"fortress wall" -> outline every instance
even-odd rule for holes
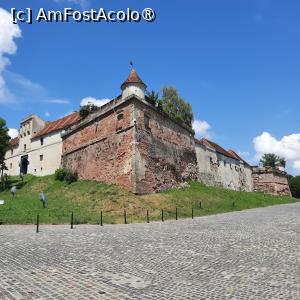
[[[130,190],[133,188],[133,167],[132,156],[134,144],[133,141],[133,126],[132,122],[133,110],[133,106],[132,102],[126,102],[126,104],[119,105],[104,113],[95,113],[87,117],[88,119],[70,128],[63,138],[63,148],[62,163],[64,167],[77,171],[80,179],[87,180],[94,180],[102,182],[118,184]]]
[[[140,101],[135,101],[136,135],[136,148],[135,152],[136,172],[136,191],[141,194],[157,192],[174,187],[183,182],[191,179],[196,180],[198,176],[197,163],[195,150],[194,133],[184,126],[175,122],[165,115],[159,112],[147,103]]]
[[[204,183],[204,185],[221,187],[235,190],[240,191],[245,191],[249,192],[253,190],[252,178],[251,176],[252,172],[251,167],[239,161],[229,157],[223,155],[200,144],[196,144],[196,152],[198,164],[199,176],[199,181]]]
[[[252,178],[253,178],[254,191],[259,192],[263,192],[268,194],[284,196],[284,195],[289,196],[291,196],[291,192],[289,186],[286,173],[272,168],[253,168]]]

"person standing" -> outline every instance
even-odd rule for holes
[[[16,186],[13,186],[10,191],[11,191],[12,198],[13,197],[17,196],[16,195]]]
[[[39,198],[43,205],[43,208],[47,208],[47,199],[43,191],[39,194]]]

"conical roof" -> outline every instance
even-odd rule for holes
[[[142,84],[146,86],[144,82],[141,79],[134,68],[133,67],[128,77],[124,82],[121,87],[122,89],[124,85],[132,83],[138,83]]]

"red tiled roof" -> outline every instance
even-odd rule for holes
[[[133,67],[128,77],[122,85],[122,88],[124,84],[131,83],[140,83],[145,85],[143,81],[141,80],[136,71]]]
[[[199,141],[197,141],[199,144],[204,145],[213,149],[217,152],[225,156],[232,158],[236,160],[237,158],[233,155],[217,144],[204,138]]]
[[[13,146],[17,146],[19,143],[19,137],[18,137],[11,139],[9,142],[10,145]]]
[[[79,112],[75,112],[67,116],[52,122],[47,123],[43,129],[38,132],[37,133],[34,137],[34,138],[43,136],[52,132],[64,129],[69,126],[80,120],[81,117],[80,116]]]
[[[229,153],[233,156],[237,158],[235,159],[242,161],[248,165],[249,164],[234,151],[235,150],[229,149],[228,152]]]

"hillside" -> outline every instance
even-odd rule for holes
[[[16,199],[11,197],[9,189],[0,193],[0,199],[5,200],[5,204],[0,206],[0,224],[35,224],[37,214],[40,214],[41,223],[60,224],[70,222],[70,213],[74,212],[75,223],[88,223],[95,224],[99,223],[100,210],[103,210],[104,224],[120,223],[124,222],[123,215],[126,208],[128,223],[137,222],[146,222],[146,211],[149,209],[150,221],[159,220],[161,216],[161,209],[164,209],[164,215],[165,219],[175,218],[175,208],[178,207],[179,218],[190,217],[194,207],[194,217],[236,210],[287,203],[297,202],[296,198],[271,196],[260,193],[247,193],[203,186],[202,184],[193,182],[189,188],[178,190],[172,190],[157,194],[138,196],[132,194],[117,186],[88,181],[79,181],[69,185],[63,182],[55,181],[53,176],[39,177],[27,175],[23,184],[17,178],[13,178],[9,184],[18,186]],[[43,209],[38,197],[39,191],[44,191],[48,200],[48,208]]]

